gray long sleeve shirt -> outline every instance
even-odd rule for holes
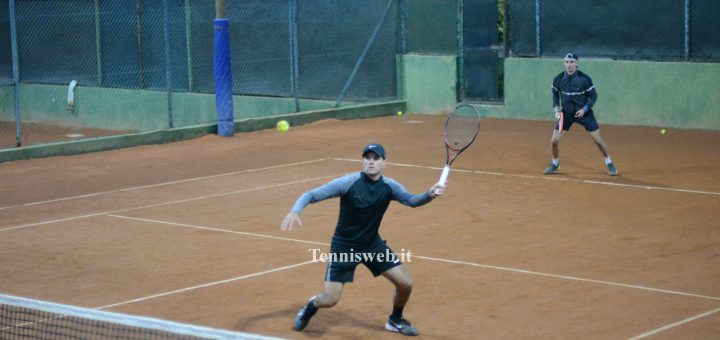
[[[380,224],[391,200],[395,200],[404,205],[411,207],[417,207],[430,202],[432,198],[428,192],[415,195],[408,192],[401,184],[394,180],[383,176],[377,181],[373,181],[363,172],[346,175],[331,181],[324,185],[306,192],[302,194],[293,206],[292,211],[300,214],[307,205],[335,197],[340,197],[340,211],[336,228],[332,241],[332,246],[351,247],[357,250],[371,248],[384,241],[379,236]]]

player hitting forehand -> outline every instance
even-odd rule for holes
[[[344,176],[302,194],[282,222],[281,227],[283,231],[291,229],[296,222],[301,225],[300,214],[307,205],[335,197],[340,197],[340,212],[330,248],[330,261],[327,266],[324,287],[318,295],[312,297],[309,301],[297,314],[292,328],[301,332],[319,309],[333,307],[339,300],[345,283],[352,282],[356,266],[361,263],[369,269],[375,277],[382,275],[395,285],[395,292],[392,311],[385,326],[387,330],[405,335],[418,335],[417,329],[403,317],[403,310],[411,294],[412,288],[412,280],[407,270],[400,260],[386,244],[379,234],[380,223],[391,201],[394,200],[406,206],[417,207],[426,204],[444,193],[445,185],[435,184],[427,191],[421,194],[414,195],[406,191],[401,184],[392,179],[382,176],[385,165],[386,154],[384,148],[379,144],[368,144],[362,151],[363,171]],[[364,256],[352,256],[359,253]]]

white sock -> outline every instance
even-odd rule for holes
[[[606,156],[608,157],[605,157],[605,163],[606,165],[612,163],[611,157],[610,156]]]
[[[552,160],[552,164],[554,164],[556,166],[560,165],[559,164],[559,159],[557,158],[553,158]]]

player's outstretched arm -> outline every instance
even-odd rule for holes
[[[282,222],[281,226],[281,230],[284,231],[292,230],[293,227],[296,221],[298,225],[302,226],[302,223],[299,214],[291,211],[291,212],[286,215]]]

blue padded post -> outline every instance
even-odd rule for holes
[[[229,31],[229,20],[221,17],[214,20],[215,35],[214,38],[214,73],[216,88],[216,107],[218,118],[218,135],[228,137],[234,135],[234,122],[232,90],[232,72],[230,54]]]

